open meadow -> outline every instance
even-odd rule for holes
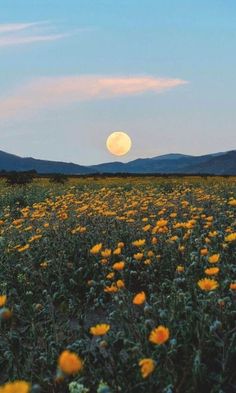
[[[0,384],[0,393],[68,393],[96,393],[194,393],[198,392],[219,393],[236,393],[236,213],[236,178],[206,177],[164,178],[152,177],[88,178],[72,178],[64,184],[53,184],[47,179],[38,179],[26,186],[7,186],[1,179],[0,200]]]

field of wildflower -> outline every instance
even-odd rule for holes
[[[198,392],[217,393],[236,393],[236,178],[132,178],[104,178],[72,179],[64,185],[53,185],[44,178],[26,186],[6,186],[2,179],[0,188],[0,393],[119,393],[194,393]]]

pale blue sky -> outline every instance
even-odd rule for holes
[[[133,148],[123,161],[173,152],[196,154],[236,149],[236,80],[235,76],[236,62],[236,0],[116,0],[0,0],[0,120],[1,150],[24,156],[89,164],[115,160],[106,150],[105,141],[109,133],[116,130],[125,130],[133,139]]]

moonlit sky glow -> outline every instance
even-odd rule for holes
[[[236,149],[236,119],[235,102],[236,80],[235,76],[236,62],[236,0],[164,0],[121,0],[117,1],[103,0],[9,0],[0,2],[0,51],[1,61],[0,84],[0,131],[1,141],[0,150],[19,155],[45,159],[68,161],[87,165],[110,161],[112,158],[106,147],[106,137],[114,130],[125,130],[132,138],[132,150],[120,160],[125,162],[140,157],[149,157],[169,153],[201,154]]]

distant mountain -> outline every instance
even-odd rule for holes
[[[129,162],[125,164],[118,162],[96,165],[89,168],[99,172],[106,172],[113,173],[117,172],[130,173],[145,173],[176,174],[181,173],[194,174],[198,173],[207,174],[205,173],[221,175],[232,174],[236,175],[236,151],[231,151],[229,152],[212,154],[200,156],[194,156],[178,154],[171,154],[154,157],[153,158],[137,159]]]
[[[223,154],[223,153],[219,155],[217,154],[210,156],[206,163],[204,162],[200,163],[196,166],[189,166],[188,170],[186,167],[186,173],[194,173],[198,169],[199,173],[205,174],[203,173],[222,175],[236,175],[236,151],[234,150]]]
[[[39,173],[52,173],[75,174],[86,174],[92,172],[90,168],[85,166],[78,165],[73,163],[67,163],[54,161],[50,161],[31,158],[31,157],[27,158],[23,158],[15,155],[0,151],[0,170],[13,171],[13,170],[20,171],[24,171],[35,170]]]
[[[15,155],[0,151],[0,170],[13,171],[11,170],[22,171],[35,170],[39,173],[87,174],[100,173],[127,173],[140,174],[138,173],[177,174],[183,173],[190,174],[204,174],[227,175],[236,175],[236,149],[228,152],[223,152],[199,156],[194,156],[175,153],[158,156],[150,158],[140,158],[127,163],[117,162],[106,163],[90,166],[83,166],[72,163],[68,163],[53,161],[42,160],[31,158],[23,158]]]
[[[168,154],[157,156],[150,159],[155,160],[160,160],[158,161],[167,159],[169,160],[176,159],[181,159],[185,157],[190,157],[192,156],[176,153],[170,153],[172,154]]]

